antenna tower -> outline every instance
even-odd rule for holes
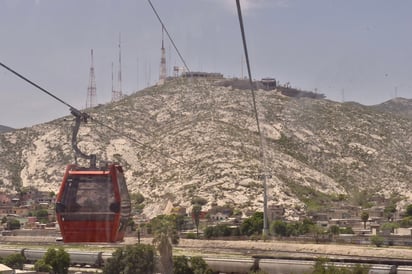
[[[119,33],[119,62],[118,79],[118,86],[116,91],[114,88],[112,83],[112,102],[120,100],[123,96],[122,91],[122,81],[121,62],[121,38]],[[112,70],[113,72],[113,67]],[[111,77],[113,78],[113,76]],[[111,80],[113,81],[113,79]]]
[[[91,108],[95,106],[96,100],[96,85],[94,68],[93,55],[93,49],[91,49],[91,65],[89,75],[89,84],[87,90],[86,108]]]
[[[164,29],[162,25],[162,39],[161,56],[160,69],[159,80],[158,84],[162,85],[164,82],[166,78],[166,57],[164,45]]]

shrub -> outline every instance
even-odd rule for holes
[[[176,274],[193,274],[193,271],[189,265],[189,261],[187,257],[183,255],[181,256],[175,256],[173,259],[173,273]]]
[[[192,270],[194,274],[210,274],[214,272],[209,268],[207,264],[202,257],[196,256],[194,256],[190,258],[190,265]]]
[[[263,212],[255,212],[252,216],[245,220],[243,222],[240,226],[240,231],[242,235],[245,235],[250,236],[254,234],[259,234],[262,232],[263,228]]]
[[[49,273],[52,269],[52,267],[48,264],[45,263],[44,259],[39,259],[41,260],[36,261],[34,265],[34,269],[38,272],[47,272]]]
[[[382,246],[384,242],[384,238],[380,236],[376,235],[375,235],[371,237],[371,243],[377,246],[378,247]]]
[[[202,257],[196,256],[188,258],[186,256],[182,255],[183,256],[177,256],[173,258],[174,269],[173,272],[175,274],[212,274],[213,272],[208,266]]]
[[[197,237],[195,233],[191,232],[190,232],[186,234],[186,238],[189,239],[196,239]]]
[[[4,257],[3,263],[7,266],[14,269],[23,269],[24,264],[25,262],[25,258],[23,255],[19,254],[13,254],[11,255],[10,255],[5,258]]]
[[[103,270],[103,273],[108,274],[116,274],[121,273],[125,274],[142,273],[153,273],[155,268],[155,251],[152,245],[138,244],[136,245],[123,247],[116,250],[113,254],[112,258],[108,259],[108,261]]]
[[[43,258],[45,264],[49,264],[55,273],[63,274],[67,274],[70,263],[70,257],[68,253],[61,247],[56,250],[55,248],[49,248]]]

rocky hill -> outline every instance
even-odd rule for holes
[[[259,175],[265,171],[271,175],[267,181],[268,189],[268,203],[283,205],[289,218],[293,218],[306,211],[324,207],[339,196],[351,197],[363,189],[370,194],[401,195],[405,201],[412,201],[412,116],[395,114],[396,108],[391,106],[392,112],[379,106],[365,106],[354,103],[339,103],[323,99],[300,97],[289,97],[278,91],[257,90],[256,97],[263,138],[264,159],[260,153],[260,139],[258,135],[250,91],[221,85],[216,80],[176,78],[168,81],[162,86],[155,86],[133,94],[120,101],[97,107],[87,111],[93,118],[118,131],[115,132],[92,121],[82,126],[79,135],[79,147],[87,153],[96,153],[99,160],[119,161],[124,167],[130,192],[140,192],[146,198],[144,211],[149,217],[162,212],[167,204],[190,206],[191,197],[198,196],[208,199],[208,205],[229,205],[244,212],[263,208],[263,187]],[[66,164],[74,162],[71,146],[71,130],[74,119],[69,116],[32,127],[0,134],[0,186],[4,191],[25,186],[32,186],[57,192]],[[410,101],[407,109],[412,109]]]
[[[1,125],[0,126],[0,134],[2,132],[13,131],[14,129],[13,128]]]

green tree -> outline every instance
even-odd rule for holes
[[[263,212],[255,212],[252,216],[243,221],[241,225],[240,226],[240,231],[242,235],[246,235],[249,236],[255,234],[261,234],[263,229]]]
[[[354,232],[352,228],[350,227],[342,227],[344,228],[340,228],[340,234],[354,234]]]
[[[43,209],[39,209],[41,210],[37,210],[35,214],[36,214],[36,216],[37,220],[41,223],[48,223],[49,219],[48,220],[48,215],[49,215],[47,210]]]
[[[225,224],[219,224],[215,226],[208,226],[204,231],[204,236],[208,239],[212,238],[213,237],[223,237],[232,235],[232,232],[229,226]]]
[[[45,263],[46,264],[50,265],[54,272],[54,273],[63,274],[67,274],[70,264],[70,258],[69,254],[65,251],[63,247],[59,247],[57,250],[54,248],[49,248],[43,258],[43,259]]]
[[[213,272],[208,266],[202,257],[198,256],[193,256],[189,258],[183,255],[182,256],[178,256],[173,258],[174,264],[174,274],[213,274]]]
[[[329,227],[329,233],[331,233],[333,235],[338,235],[340,234],[340,230],[339,226],[335,225],[331,225],[333,226]]]
[[[20,229],[21,225],[19,221],[20,220],[14,219],[9,219],[7,222],[7,229],[10,230]]]
[[[23,255],[19,254],[12,254],[4,258],[3,263],[7,266],[14,269],[23,269],[24,264],[25,262],[25,258]]]
[[[382,246],[384,242],[384,238],[380,236],[376,235],[373,235],[370,240],[372,241],[370,242],[378,247]]]
[[[386,232],[393,233],[395,229],[400,227],[401,226],[397,223],[391,222],[387,222],[383,224],[382,223],[381,230]]]
[[[138,204],[140,204],[144,202],[145,200],[144,196],[139,192],[135,193],[130,194],[130,197],[132,201]]]
[[[270,226],[270,232],[274,235],[285,237],[283,236],[289,236],[288,233],[287,225],[284,221],[278,220],[276,220],[272,222]]]
[[[181,256],[177,256],[173,258],[173,263],[174,267],[173,274],[193,274],[193,270],[192,269],[189,265],[189,260],[186,256],[182,255]]]
[[[364,229],[366,229],[366,222],[368,221],[369,217],[369,213],[365,211],[364,210],[361,214],[361,219],[364,224]]]
[[[302,223],[298,225],[298,229],[299,235],[304,235],[310,233],[312,229],[312,227],[316,225],[311,219],[306,218],[301,222]]]
[[[408,217],[404,217],[400,222],[400,226],[406,228],[411,227],[412,225],[412,216],[406,216]]]
[[[182,231],[184,229],[185,223],[185,216],[178,214],[174,214],[171,216],[173,216],[175,220],[176,226],[177,231]]]
[[[199,256],[192,256],[190,259],[190,265],[192,269],[194,274],[212,274],[213,272],[209,267],[203,258]]]
[[[406,209],[406,214],[408,217],[412,217],[412,204],[409,204]]]
[[[134,212],[140,213],[143,211],[145,198],[144,197],[140,192],[136,193],[132,193],[130,196],[131,202],[133,209]]]
[[[160,255],[160,260],[163,271],[162,273],[167,274],[173,273],[173,261],[172,244],[178,244],[179,238],[177,232],[175,218],[170,215],[160,215],[155,218],[151,220],[151,224],[153,235],[153,243],[156,245]]]
[[[318,225],[312,225],[310,229],[310,233],[312,234],[314,238],[316,243],[319,243],[322,238],[325,234],[324,228]]]
[[[150,245],[140,244],[130,245],[116,249],[113,253],[111,258],[109,258],[103,269],[103,274],[140,274],[138,273],[150,274],[154,273],[155,269],[155,251],[154,247]]]
[[[390,204],[389,206],[385,207],[384,211],[384,215],[388,220],[389,221],[393,219],[393,216],[396,211],[396,204]]]
[[[197,204],[202,206],[207,204],[207,200],[206,199],[201,197],[196,196],[192,198],[191,203],[193,205]]]
[[[41,260],[37,260],[34,265],[34,269],[38,272],[45,272],[50,273],[52,271],[52,267],[48,264],[45,263],[44,259],[39,259]]]

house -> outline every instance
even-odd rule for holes
[[[15,214],[19,216],[28,216],[30,211],[30,208],[26,206],[21,206],[23,207],[13,207],[12,212],[13,210],[13,214]]]
[[[209,214],[209,219],[213,221],[223,221],[228,220],[228,219],[230,215],[226,214],[228,213],[219,212],[215,212],[217,213]]]

